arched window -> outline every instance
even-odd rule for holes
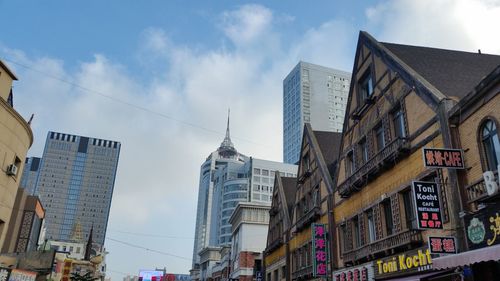
[[[495,123],[491,120],[487,120],[484,124],[481,131],[481,138],[484,151],[484,154],[486,158],[487,168],[492,171],[497,169],[497,166],[500,162],[500,143],[497,128]]]

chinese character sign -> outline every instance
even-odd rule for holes
[[[8,268],[4,268],[0,267],[0,281],[7,281],[9,280],[9,276],[11,271],[12,270]]]
[[[496,245],[500,243],[500,203],[498,202],[488,205],[487,207],[471,215],[467,215],[464,219],[465,227],[466,227],[467,241],[469,249],[474,249]]]
[[[434,237],[430,236],[429,238],[428,236],[428,244],[431,254],[453,254],[457,253],[457,250],[455,237]]]
[[[460,169],[464,169],[464,165],[463,156],[462,150],[458,149],[447,149],[427,148],[423,148],[423,152],[424,166],[431,168],[447,168]]]
[[[440,206],[439,196],[439,192],[437,184],[433,182],[421,182],[413,181],[413,189],[415,206],[416,216],[418,224],[418,229],[443,229],[442,220]]]
[[[328,256],[326,238],[326,228],[325,224],[312,224],[312,258],[314,262],[313,265],[313,275],[316,277],[327,276],[327,268]]]
[[[35,281],[37,275],[36,272],[27,271],[18,269],[13,269],[11,272],[9,279],[9,281]]]

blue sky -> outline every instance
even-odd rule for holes
[[[14,84],[15,108],[26,118],[35,113],[32,125],[35,141],[28,156],[41,156],[47,131],[51,130],[121,141],[122,147],[107,237],[187,258],[181,259],[123,245],[108,239],[108,270],[113,280],[121,280],[123,273],[136,274],[140,268],[167,267],[168,272],[187,273],[191,265],[199,167],[204,160],[221,142],[225,131],[227,108],[231,107],[231,130],[233,142],[240,152],[254,157],[279,161],[282,157],[282,79],[301,60],[344,70],[351,71],[358,32],[364,29],[380,41],[463,50],[467,51],[500,54],[500,37],[496,36],[500,22],[500,0],[476,0],[308,1],[96,1],[0,1],[4,29],[0,33],[0,57],[14,69],[20,80]]]

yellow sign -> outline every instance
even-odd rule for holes
[[[376,261],[377,274],[384,274],[404,271],[418,268],[430,265],[433,263],[431,258],[429,249],[426,249],[425,252],[419,250],[414,254],[409,254],[405,253],[391,258],[387,260],[380,260]]]

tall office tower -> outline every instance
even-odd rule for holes
[[[32,195],[36,193],[36,184],[39,173],[41,158],[35,157],[30,157],[25,159],[25,168],[23,171],[21,179],[20,187],[24,188],[28,194]]]
[[[193,259],[192,266],[194,270],[200,261],[198,252],[211,244],[210,241],[214,242],[215,237],[211,237],[214,233],[211,229],[212,217],[217,215],[212,213],[212,205],[214,193],[215,172],[228,165],[232,167],[244,164],[249,158],[242,154],[238,153],[230,139],[229,124],[229,117],[225,137],[219,148],[208,156],[205,162],[201,165],[199,183],[196,224],[195,227],[195,236],[193,252]],[[236,174],[236,178],[240,177],[243,178],[245,176]],[[232,168],[225,169],[232,172]]]
[[[49,132],[47,137],[36,187],[37,191],[46,210],[46,238],[50,240],[69,241],[76,236],[82,236],[82,233],[74,232],[83,232],[83,239],[87,239],[91,228],[93,225],[93,241],[102,246],[104,243],[116,173],[121,144],[119,142],[54,132]]]
[[[271,161],[257,159],[238,153],[230,139],[229,126],[229,118],[228,121],[226,135],[221,145],[215,152],[211,153],[201,167],[198,198],[197,215],[195,231],[195,239],[193,253],[193,270],[200,262],[199,251],[209,246],[215,246],[230,245],[231,239],[231,226],[229,219],[239,202],[255,202],[267,205],[271,205],[272,188],[276,171],[289,176],[296,176],[298,166]]]
[[[313,64],[301,61],[297,65],[286,77],[283,82],[283,158],[285,163],[298,163],[301,145],[302,131],[305,123],[310,123],[313,129],[320,131],[341,132],[345,113],[351,77],[350,73]]]

